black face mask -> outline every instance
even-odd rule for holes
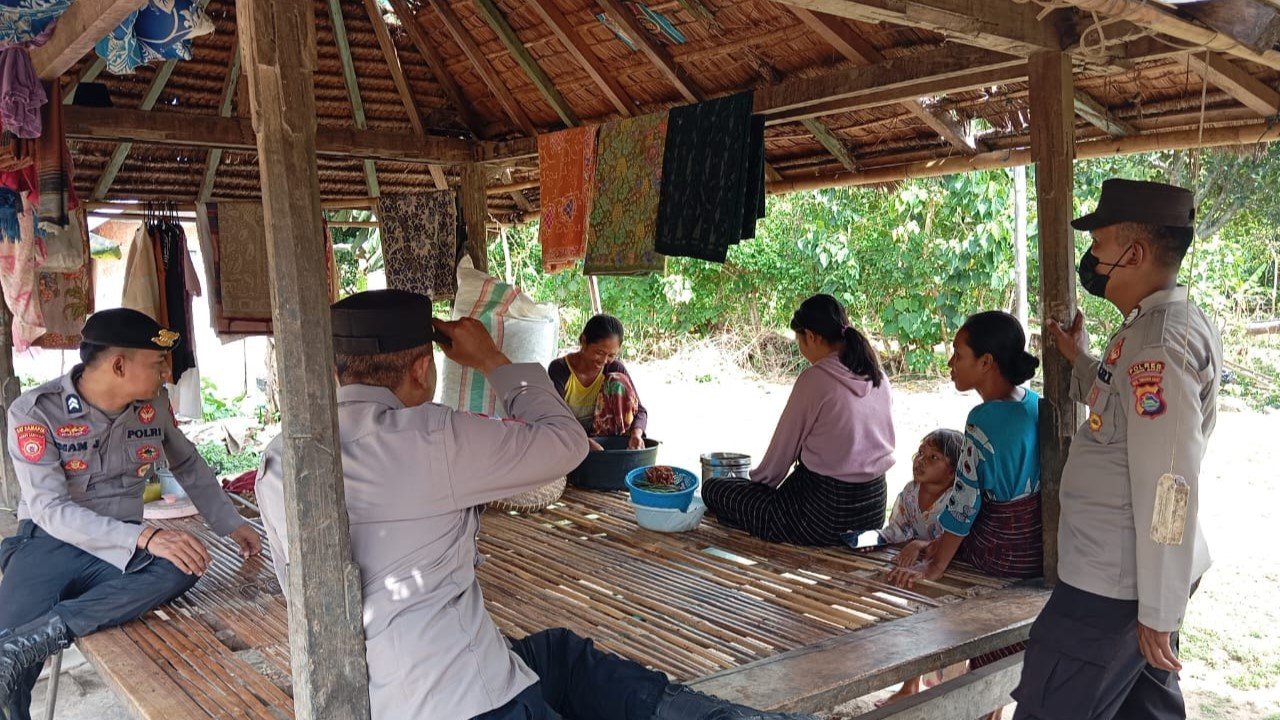
[[[1105,289],[1110,279],[1110,271],[1106,274],[1098,272],[1099,266],[1106,265],[1113,269],[1121,265],[1131,246],[1127,246],[1116,263],[1103,263],[1091,250],[1087,250],[1081,258],[1078,268],[1078,278],[1083,289],[1090,294],[1105,299]]]

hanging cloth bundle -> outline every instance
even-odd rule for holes
[[[176,218],[173,205],[168,203],[148,207],[147,232],[151,239],[155,256],[162,318],[156,318],[163,325],[179,333],[179,340],[171,352],[172,374],[173,381],[177,383],[186,371],[196,366],[191,321],[191,294],[188,289],[186,267],[188,261],[185,234]]]

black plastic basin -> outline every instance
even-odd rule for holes
[[[627,449],[629,438],[622,436],[591,438],[603,447],[602,451],[591,451],[582,463],[567,476],[570,483],[578,487],[601,490],[626,490],[625,479],[628,472],[635,468],[657,464],[657,453],[660,442],[646,437],[644,449],[634,450]]]

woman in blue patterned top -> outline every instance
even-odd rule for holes
[[[1033,376],[1040,362],[1025,350],[1025,336],[1019,322],[1006,312],[992,311],[971,315],[956,335],[949,364],[953,383],[959,391],[976,390],[984,401],[970,412],[965,427],[965,440],[951,495],[939,520],[945,532],[933,542],[916,541],[903,548],[890,580],[901,587],[911,587],[919,578],[938,579],[956,556],[990,575],[1023,578],[1042,575],[1042,529],[1040,505],[1040,468],[1037,435],[1039,395],[1021,385]]]

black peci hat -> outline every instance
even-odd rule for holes
[[[1070,225],[1077,230],[1090,231],[1125,222],[1176,227],[1194,227],[1195,209],[1194,195],[1190,190],[1169,184],[1113,178],[1104,181],[1098,204],[1094,211],[1073,220]]]
[[[110,347],[154,350],[166,352],[173,350],[181,335],[164,327],[145,313],[130,308],[117,308],[96,312],[87,319],[81,333],[82,342]]]
[[[429,344],[433,341],[447,342],[446,338],[435,330],[432,324],[432,303],[427,296],[402,290],[389,289],[360,292],[331,305],[331,317],[334,349],[337,353],[356,356],[381,354],[407,350]]]

